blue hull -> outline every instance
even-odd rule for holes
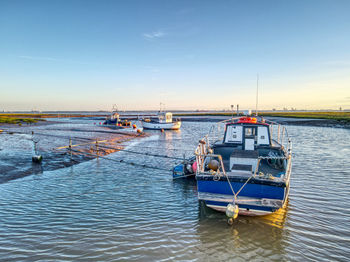
[[[260,184],[253,180],[252,183],[248,182],[240,192],[235,203],[239,205],[239,214],[244,215],[265,215],[274,212],[283,207],[285,201],[288,196],[289,187],[284,183],[274,183],[270,181],[260,181]],[[209,207],[223,212],[226,210],[226,206],[233,200],[233,194],[229,184],[225,178],[219,181],[215,181],[211,179],[203,179],[197,176],[198,198],[203,201]],[[230,181],[234,191],[238,192],[244,184],[246,178],[242,182],[234,181]]]

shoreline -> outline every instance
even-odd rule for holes
[[[278,117],[262,116],[266,119],[281,124],[286,125],[305,126],[322,127],[326,127],[341,128],[350,129],[350,122],[342,120],[329,119],[305,118]],[[181,121],[186,122],[218,122],[229,119],[229,116],[216,116],[204,115],[196,116],[190,115],[192,116],[181,116]]]
[[[139,133],[130,129],[127,130],[121,129],[114,130],[103,126],[90,125],[75,127],[74,122],[61,122],[48,120],[29,125],[4,124],[0,125],[0,158],[0,171],[1,169],[0,184],[5,183],[9,181],[27,176],[41,173],[45,171],[51,171],[72,166],[98,157],[96,153],[98,152],[99,156],[106,156],[110,154],[124,149],[125,143],[138,138],[147,137],[146,133]],[[38,154],[44,156],[41,164],[33,163],[31,158],[34,153],[34,143],[32,139],[37,142],[37,150]],[[70,140],[72,144],[72,152],[68,151]],[[34,131],[34,136],[31,135]]]

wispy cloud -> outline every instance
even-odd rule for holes
[[[158,39],[163,37],[167,34],[163,32],[164,31],[159,30],[157,31],[156,31],[149,33],[144,33],[143,36],[145,39],[150,40]]]
[[[22,59],[33,60],[49,61],[62,61],[62,60],[50,57],[45,57],[29,56],[23,55],[21,56],[17,56]]]

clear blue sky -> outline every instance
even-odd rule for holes
[[[100,110],[109,109],[116,103],[121,109],[156,109],[162,101],[167,109],[228,109],[231,104],[240,104],[242,108],[255,108],[256,73],[260,76],[259,104],[262,109],[292,107],[309,109],[350,107],[350,1],[327,0],[273,1],[203,1],[172,1],[168,0],[156,1],[127,0],[123,1],[33,1],[0,0],[0,110]]]

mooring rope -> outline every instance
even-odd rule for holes
[[[169,155],[163,155],[155,154],[144,152],[140,152],[134,151],[127,149],[117,148],[111,147],[104,145],[98,145],[99,147],[109,149],[113,149],[119,151],[135,154],[150,156],[157,157],[172,159],[177,160],[184,160],[184,158],[168,156]]]
[[[91,156],[100,158],[116,162],[121,163],[129,164],[130,165],[137,166],[145,168],[156,169],[166,171],[172,171],[172,169],[168,169],[152,166],[151,166],[144,164],[140,164],[132,162],[126,161],[122,159],[121,160],[113,159],[104,156],[100,156],[93,154],[85,152],[82,152],[78,150],[70,149],[71,151],[85,155],[89,155]]]

